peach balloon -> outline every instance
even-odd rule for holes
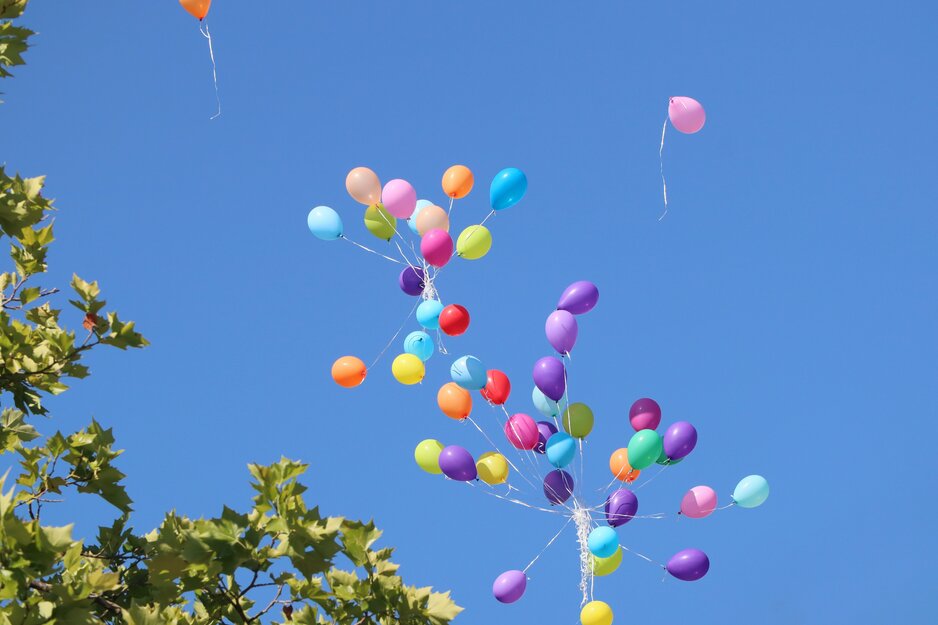
[[[437,397],[438,405],[444,414],[452,419],[461,420],[467,418],[471,412],[472,408],[472,399],[469,391],[461,387],[454,382],[450,382],[445,384],[439,389]]]
[[[356,357],[352,356],[345,356],[336,360],[332,367],[331,373],[335,382],[341,386],[347,388],[355,387],[361,384],[364,380],[367,374],[367,368],[363,361]]]
[[[615,478],[626,483],[632,483],[638,478],[640,471],[631,467],[628,460],[628,452],[627,448],[621,448],[613,452],[610,458],[609,465],[611,471]]]
[[[366,167],[356,167],[349,172],[346,179],[346,187],[350,196],[360,203],[368,206],[379,203],[381,197],[382,189],[380,181],[377,175],[370,169]]]
[[[450,227],[449,218],[445,210],[440,207],[435,205],[424,207],[419,213],[416,220],[417,231],[419,235],[423,235],[430,230],[435,229],[440,229],[448,232]]]
[[[442,187],[447,196],[454,199],[460,199],[468,195],[473,187],[474,179],[472,172],[466,167],[462,165],[454,165],[444,173],[442,181]]]

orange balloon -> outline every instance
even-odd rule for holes
[[[447,196],[456,199],[462,198],[469,194],[474,184],[474,178],[470,169],[462,165],[454,165],[444,173],[442,181],[442,187]]]
[[[200,20],[204,19],[209,11],[211,3],[211,0],[180,0],[180,3],[185,10],[195,17]]]
[[[616,479],[628,483],[632,483],[638,478],[640,471],[631,467],[628,460],[627,448],[621,448],[612,453],[609,463],[610,469]]]
[[[340,358],[334,362],[331,372],[335,382],[341,386],[347,388],[355,387],[361,384],[364,380],[367,374],[367,368],[363,361],[356,357],[352,356],[346,356]]]
[[[380,181],[375,172],[366,167],[356,167],[349,172],[346,179],[346,188],[351,197],[360,203],[369,206],[378,203],[381,199],[381,194],[382,190]]]
[[[443,385],[438,392],[437,400],[440,408],[448,417],[458,420],[466,419],[472,411],[472,400],[470,392],[453,382],[450,382]]]

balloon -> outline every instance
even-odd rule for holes
[[[404,349],[405,353],[415,355],[423,361],[427,361],[434,354],[434,344],[431,337],[427,333],[420,331],[415,331],[408,334],[404,341]]]
[[[509,397],[511,389],[510,381],[507,375],[501,371],[492,369],[487,371],[487,381],[486,385],[481,391],[482,396],[491,403],[497,405],[503,405]]]
[[[343,224],[339,215],[332,209],[326,206],[317,206],[310,211],[307,222],[310,230],[316,237],[322,240],[329,241],[342,237],[343,233]]]
[[[402,384],[407,385],[413,385],[421,382],[425,375],[425,367],[423,361],[417,356],[413,354],[405,353],[397,356],[392,363],[392,373],[396,380]]]
[[[594,556],[606,558],[612,556],[615,551],[619,548],[618,536],[613,528],[606,526],[600,526],[593,529],[588,535],[587,544],[590,551]]]
[[[570,474],[560,469],[549,472],[545,477],[543,483],[544,493],[547,499],[554,505],[561,504],[568,500],[572,494],[574,486],[574,482]]]
[[[388,182],[383,188],[381,198],[381,202],[390,213],[398,218],[406,219],[411,216],[415,209],[417,200],[416,191],[410,183],[401,179],[395,179]]]
[[[478,474],[481,480],[490,485],[494,485],[501,484],[507,481],[509,470],[509,466],[506,459],[502,454],[495,452],[488,452],[481,455],[476,465]]]
[[[612,625],[613,621],[613,613],[609,605],[601,601],[591,601],[584,606],[581,611],[580,616],[581,625]]]
[[[527,579],[525,573],[519,570],[511,570],[503,573],[497,577],[493,585],[492,591],[495,598],[502,603],[512,603],[521,598],[525,591]]]
[[[677,464],[681,462],[684,458],[673,459],[668,457],[663,447],[661,453],[656,461],[657,464],[662,465],[672,466]]]
[[[594,308],[598,301],[599,295],[598,289],[594,283],[587,281],[579,281],[570,285],[565,289],[560,298],[557,305],[557,310],[565,310],[575,315],[585,314]]]
[[[621,448],[612,453],[610,458],[609,465],[611,471],[614,477],[619,480],[628,483],[632,483],[638,478],[640,471],[634,468],[629,464],[628,457],[628,452],[627,448]]]
[[[439,441],[432,439],[427,439],[420,442],[415,449],[414,456],[417,463],[425,472],[432,474],[442,474],[439,464],[440,455],[444,447]]]
[[[560,359],[552,356],[542,358],[536,362],[533,371],[533,377],[537,388],[541,390],[546,397],[556,402],[561,400],[565,394],[566,380],[566,375],[564,366]]]
[[[421,326],[428,329],[435,329],[439,328],[439,317],[444,307],[439,300],[425,300],[419,304],[416,310],[416,319]]]
[[[359,358],[352,356],[346,356],[338,359],[334,362],[331,372],[333,378],[336,383],[343,387],[350,388],[360,385],[365,379],[367,372],[365,364]]]
[[[536,424],[530,416],[522,413],[518,413],[510,417],[506,422],[504,428],[505,435],[508,440],[515,448],[525,450],[532,450],[537,446],[538,440],[538,429]]]
[[[564,433],[556,433],[549,438],[545,446],[546,455],[550,464],[558,468],[562,468],[570,464],[574,458],[576,453],[576,442],[572,437]]]
[[[454,199],[461,199],[470,193],[474,183],[474,177],[470,169],[462,165],[454,165],[447,169],[442,178],[442,187],[447,196]]]
[[[371,169],[364,167],[358,167],[351,170],[347,176],[346,181],[346,187],[350,196],[360,203],[368,206],[376,204],[380,201],[381,193],[381,185],[377,176]]]
[[[591,432],[594,422],[594,416],[590,408],[586,405],[582,403],[574,403],[569,406],[564,414],[562,424],[566,432],[575,437],[580,439],[584,438]]]
[[[631,426],[637,431],[645,429],[650,429],[655,430],[661,422],[661,408],[655,400],[648,398],[641,398],[633,403],[630,409],[629,418]]]
[[[732,496],[733,501],[742,508],[755,508],[762,504],[767,498],[769,494],[769,486],[765,478],[759,475],[751,475],[742,479],[736,487]]]
[[[471,481],[477,479],[477,471],[474,459],[468,451],[462,447],[457,445],[451,445],[444,448],[441,453],[439,459],[439,465],[443,473],[451,479],[459,481]]]
[[[668,114],[671,122],[677,130],[683,133],[690,134],[698,132],[704,125],[706,118],[705,112],[701,104],[692,98],[683,96],[670,97]]]
[[[390,241],[396,232],[396,220],[380,203],[370,205],[366,210],[364,216],[364,223],[369,232],[379,239]]]
[[[717,496],[715,491],[711,488],[707,486],[696,486],[687,491],[681,502],[680,509],[680,513],[685,516],[692,518],[703,518],[711,514],[715,509],[717,505]]]
[[[452,380],[460,386],[468,390],[480,390],[485,387],[487,380],[486,371],[480,360],[473,356],[463,356],[452,363],[450,372]]]
[[[419,235],[417,227],[416,220],[423,209],[429,206],[433,206],[433,203],[425,199],[421,199],[416,202],[414,211],[408,219],[407,217],[407,223],[412,232]]]
[[[536,408],[546,417],[559,417],[566,409],[568,404],[566,394],[558,401],[547,398],[541,390],[535,386],[532,392],[532,400]]]
[[[685,421],[672,424],[665,432],[662,438],[664,452],[668,458],[680,459],[687,456],[694,448],[697,442],[698,435],[696,430],[693,425]]]
[[[646,429],[638,432],[632,436],[628,446],[628,462],[634,468],[641,470],[655,463],[662,451],[662,444],[660,436],[653,430]]]
[[[436,205],[432,205],[421,210],[420,214],[416,219],[416,226],[418,234],[422,236],[433,229],[439,229],[449,232],[450,224],[449,218],[445,210]]]
[[[211,0],[179,0],[182,7],[193,16],[201,21],[205,18],[210,8]]]
[[[444,414],[452,419],[461,420],[467,418],[471,412],[472,408],[472,399],[469,392],[453,382],[445,383],[439,390],[437,397],[438,405]]]
[[[419,267],[409,266],[403,269],[399,276],[399,286],[407,295],[416,296],[422,294],[425,286],[423,269]]]
[[[535,452],[543,454],[546,453],[546,446],[547,442],[552,436],[558,432],[557,428],[553,423],[546,421],[541,421],[536,423],[539,434],[538,439],[538,443],[534,450]]]
[[[470,321],[470,315],[466,308],[460,305],[454,304],[449,304],[441,312],[439,318],[439,325],[442,332],[450,336],[457,336],[463,334],[468,328]]]
[[[457,255],[462,258],[469,260],[476,260],[482,258],[490,251],[492,244],[492,237],[491,233],[485,226],[479,225],[473,225],[464,229],[457,238],[456,247]]]
[[[420,247],[421,253],[428,263],[433,266],[439,268],[447,264],[452,255],[453,249],[453,243],[451,237],[445,230],[437,229],[431,229],[422,236]]]
[[[683,581],[695,581],[701,578],[708,572],[710,564],[708,557],[703,551],[696,549],[685,549],[674,555],[667,563],[667,571],[674,577]]]
[[[633,519],[638,509],[638,500],[635,494],[631,490],[625,489],[618,489],[611,494],[606,500],[604,510],[607,523],[612,527],[619,527]]]
[[[550,314],[547,319],[545,326],[545,333],[550,344],[561,354],[569,354],[576,342],[578,333],[578,325],[575,317],[570,312],[563,310],[557,310]]]
[[[618,569],[622,561],[622,550],[618,548],[613,555],[607,558],[600,558],[592,557],[592,565],[594,576],[603,576],[608,575]]]
[[[521,200],[527,191],[527,178],[521,170],[514,168],[506,168],[497,174],[490,185],[490,202],[493,210],[501,210],[511,207]]]

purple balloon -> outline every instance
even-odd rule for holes
[[[564,397],[566,383],[564,366],[561,360],[553,356],[542,358],[536,362],[533,372],[533,377],[535,384],[544,395],[555,402],[559,401]]]
[[[565,471],[557,469],[552,471],[545,476],[543,484],[544,493],[548,500],[553,504],[561,504],[568,500],[572,494],[574,486],[574,482],[572,476]]]
[[[521,598],[525,591],[527,579],[525,573],[519,570],[509,570],[498,576],[493,584],[492,593],[499,602],[506,603],[512,603]]]
[[[703,551],[696,549],[685,549],[674,555],[667,563],[667,571],[676,578],[685,581],[695,581],[701,578],[708,572],[710,564],[708,556]]]
[[[557,427],[552,423],[547,421],[536,422],[539,434],[538,444],[534,449],[535,452],[543,454],[546,453],[546,442],[552,435],[557,433],[558,431]]]
[[[548,340],[555,350],[562,354],[568,354],[573,348],[576,342],[578,334],[578,325],[576,319],[573,314],[565,310],[557,310],[548,316],[545,326],[545,332]]]
[[[696,445],[698,436],[696,430],[693,425],[685,421],[672,424],[666,431],[663,436],[663,446],[665,455],[672,460],[680,459],[690,454]]]
[[[599,295],[598,288],[592,282],[586,281],[578,281],[568,286],[563,293],[560,298],[557,305],[557,310],[564,310],[576,315],[587,313],[594,308],[598,301]]]
[[[453,480],[462,481],[471,481],[477,478],[477,471],[475,462],[472,456],[467,450],[460,446],[455,445],[451,445],[444,448],[441,453],[439,459],[439,464],[440,468],[445,475]]]
[[[423,291],[425,286],[423,268],[408,266],[402,270],[399,276],[399,287],[407,294],[413,296],[420,295]]]
[[[655,400],[648,398],[641,398],[633,403],[630,409],[629,415],[630,423],[635,430],[650,429],[655,430],[661,422],[661,408]]]
[[[607,523],[612,527],[619,527],[630,521],[636,515],[638,508],[638,500],[635,494],[631,490],[625,489],[618,489],[607,498],[605,505],[605,512]]]

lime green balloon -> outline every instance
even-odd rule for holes
[[[492,244],[492,236],[489,230],[485,227],[481,225],[474,225],[468,227],[461,232],[456,243],[456,251],[458,256],[470,260],[475,260],[483,257],[490,251]]]
[[[432,474],[441,474],[442,471],[439,465],[439,458],[444,446],[441,442],[433,439],[427,439],[420,442],[413,453],[418,466],[426,472]]]
[[[369,206],[366,210],[364,216],[364,221],[367,229],[375,236],[380,239],[388,241],[396,234],[397,221],[385,208],[380,202]]]
[[[604,558],[592,556],[592,564],[594,576],[603,576],[608,575],[618,569],[622,561],[622,549],[616,549],[614,554],[608,557]]]
[[[570,405],[564,414],[563,419],[563,427],[568,434],[576,438],[586,438],[593,428],[594,422],[594,416],[592,410],[586,405],[582,403],[575,403]]]
[[[637,431],[632,437],[628,446],[628,460],[630,465],[635,469],[642,470],[655,463],[663,451],[662,440],[656,431],[649,429]]]
[[[662,465],[669,465],[667,466],[675,465],[681,462],[685,457],[674,459],[669,459],[662,446],[661,453],[656,461],[657,464]]]

